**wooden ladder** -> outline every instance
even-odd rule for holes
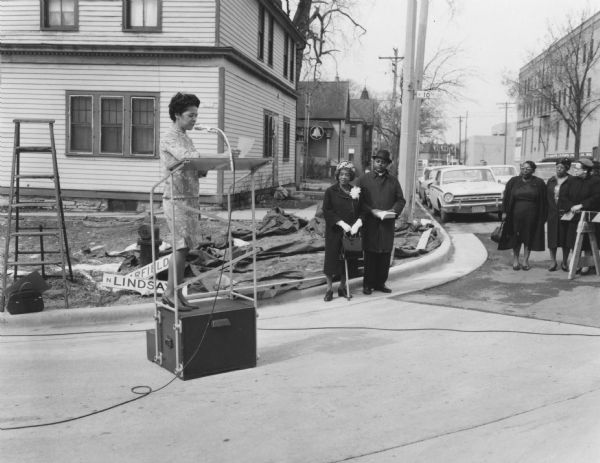
[[[570,264],[569,268],[568,279],[574,279],[577,270],[580,266],[584,267],[592,265],[592,260],[598,276],[600,269],[600,260],[598,244],[596,238],[594,227],[592,220],[596,212],[588,211],[582,211],[577,227],[577,231],[573,254],[570,259]],[[588,236],[592,253],[592,258],[586,256],[582,257],[581,254],[584,236]]]
[[[69,279],[73,282],[73,276],[68,246],[54,137],[54,120],[44,119],[14,119],[14,140],[11,177],[9,195],[3,271],[3,288],[1,309],[3,312],[6,305],[7,274],[9,268],[13,267],[13,281],[17,279],[19,266],[40,266],[44,277],[46,266],[59,265],[61,269],[64,289],[65,308],[68,308],[67,266],[69,274]],[[54,186],[54,199],[35,201],[24,201],[20,195],[20,181],[29,179],[36,180],[51,180]],[[56,212],[56,225],[44,229],[41,225],[37,227],[22,227],[21,222],[21,209],[30,207],[50,207]],[[22,124],[48,124],[50,140],[50,146],[21,146],[21,128]],[[25,153],[46,153],[51,155],[52,167],[52,173],[44,174],[29,174],[21,172],[21,156]],[[52,246],[49,250],[44,248],[44,238],[52,240]],[[22,259],[23,255],[39,255],[40,259]],[[19,238],[24,238],[27,249],[19,248]],[[11,242],[14,243],[12,261],[9,257]],[[36,240],[39,244],[39,249],[36,249]]]

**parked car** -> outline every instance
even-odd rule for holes
[[[438,170],[429,190],[429,200],[435,213],[439,213],[442,222],[447,222],[450,213],[497,213],[501,218],[502,200],[505,185],[497,182],[491,169],[487,166],[459,166]]]
[[[506,184],[510,178],[514,177],[514,176],[518,175],[517,168],[513,165],[489,165],[485,167],[489,167],[491,169],[497,182],[502,184]]]
[[[422,203],[423,204],[430,207],[428,196],[428,192],[430,184],[432,183],[435,177],[436,172],[441,169],[447,167],[447,164],[442,166],[437,166],[427,167],[423,170],[423,174],[417,180],[417,194]]]

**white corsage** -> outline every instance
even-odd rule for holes
[[[351,198],[356,200],[358,199],[360,195],[361,189],[360,187],[354,186],[350,191],[350,196]]]

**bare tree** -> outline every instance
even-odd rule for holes
[[[579,159],[583,123],[591,117],[600,105],[600,94],[591,90],[591,74],[600,59],[600,38],[594,38],[594,26],[585,20],[588,14],[582,13],[576,21],[572,15],[567,19],[565,27],[549,27],[550,44],[545,51],[532,60],[529,65],[522,70],[517,81],[505,79],[506,84],[519,99],[519,109],[521,118],[537,116],[541,118],[540,132],[545,130],[547,134],[555,131],[559,121],[564,121],[568,131],[574,135],[574,158]],[[541,132],[539,141],[544,142]]]
[[[298,49],[296,56],[296,76],[298,81],[301,77],[304,65],[313,76],[313,80],[318,80],[320,66],[326,57],[334,57],[335,53],[341,51],[338,47],[342,36],[341,27],[343,23],[350,24],[354,32],[360,35],[366,33],[366,29],[353,17],[352,10],[355,0],[298,0],[295,12],[292,21],[306,41],[303,49]],[[285,0],[288,14],[291,14],[289,0]]]

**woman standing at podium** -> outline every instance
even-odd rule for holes
[[[199,209],[199,171],[192,169],[187,169],[176,172],[166,180],[163,195],[163,211],[175,243],[175,249],[169,263],[167,286],[162,298],[163,303],[172,307],[177,296],[179,309],[186,311],[194,308],[183,297],[180,290],[176,294],[175,287],[183,281],[186,259],[190,248],[196,248],[201,238],[199,215],[194,213],[188,208]],[[169,103],[169,115],[173,123],[169,130],[161,136],[160,149],[160,158],[161,172],[163,176],[168,175],[171,168],[185,158],[200,158],[200,152],[196,150],[190,137],[186,134],[186,130],[191,130],[196,123],[200,101],[194,94],[176,93]],[[171,194],[176,197],[185,196],[185,199],[172,200]]]

